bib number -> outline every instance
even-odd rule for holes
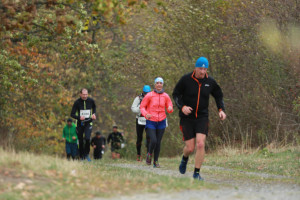
[[[142,125],[146,125],[146,121],[145,117],[139,117],[138,120],[138,124]]]
[[[80,117],[83,116],[86,118],[90,118],[91,111],[89,110],[80,110]]]

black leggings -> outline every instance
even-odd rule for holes
[[[67,159],[70,160],[71,156],[74,161],[75,157],[75,156],[70,155],[72,154],[67,154]]]
[[[86,155],[89,155],[90,151],[90,139],[92,130],[92,126],[89,124],[88,124],[84,126],[77,126],[77,134],[79,142],[79,152],[80,158],[85,158]],[[85,139],[83,135],[83,134],[85,134]],[[85,142],[85,146],[84,144]]]
[[[137,139],[136,143],[137,155],[141,155],[141,149],[143,137],[143,132],[145,128],[145,125],[142,125],[138,124],[138,119],[136,119],[136,127]],[[147,151],[148,153],[149,140],[150,140],[146,132],[146,145]]]
[[[159,160],[158,159],[160,151],[161,142],[165,129],[151,129],[147,128],[146,130],[147,134],[150,139],[150,143],[148,151],[148,153],[152,154],[154,150],[154,160],[155,162]]]
[[[102,159],[102,149],[100,150],[96,150],[95,148],[94,153],[94,159]]]

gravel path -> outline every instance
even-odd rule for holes
[[[279,179],[292,178],[290,177],[274,175],[263,173],[247,172],[212,166],[203,166],[203,171],[208,173],[204,174],[205,182],[219,185],[218,189],[192,190],[187,190],[179,192],[167,193],[149,193],[130,196],[119,196],[108,199],[113,200],[139,200],[137,199],[150,200],[188,200],[214,199],[223,200],[239,199],[256,200],[270,200],[268,199],[277,200],[300,200],[300,186],[296,184],[287,184],[280,182],[273,181],[272,183],[267,183],[263,182],[259,183],[251,181],[245,181],[245,179],[234,179],[222,178],[214,175],[213,171],[219,170],[220,171],[226,171],[251,177],[255,176],[262,179],[269,178]],[[114,164],[114,166],[139,170],[147,171],[161,175],[180,177],[192,177],[192,173],[188,172],[184,175],[180,175],[178,171],[163,169],[154,169],[154,167],[137,164]],[[106,198],[96,198],[93,200],[103,200]]]

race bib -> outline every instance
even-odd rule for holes
[[[139,117],[138,120],[138,124],[142,125],[146,125],[146,121],[145,117]]]
[[[80,110],[80,117],[83,116],[86,118],[90,118],[91,111],[89,110]]]

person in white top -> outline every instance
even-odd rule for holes
[[[151,89],[149,85],[145,85],[143,88],[143,92],[138,96],[135,98],[131,107],[131,109],[133,113],[136,113],[136,127],[137,139],[136,143],[137,155],[137,161],[141,162],[141,149],[143,137],[143,133],[145,128],[146,122],[146,120],[144,116],[141,116],[140,107],[140,105],[144,97],[147,93],[151,91]],[[148,151],[149,139],[149,138],[146,134],[146,147]]]

